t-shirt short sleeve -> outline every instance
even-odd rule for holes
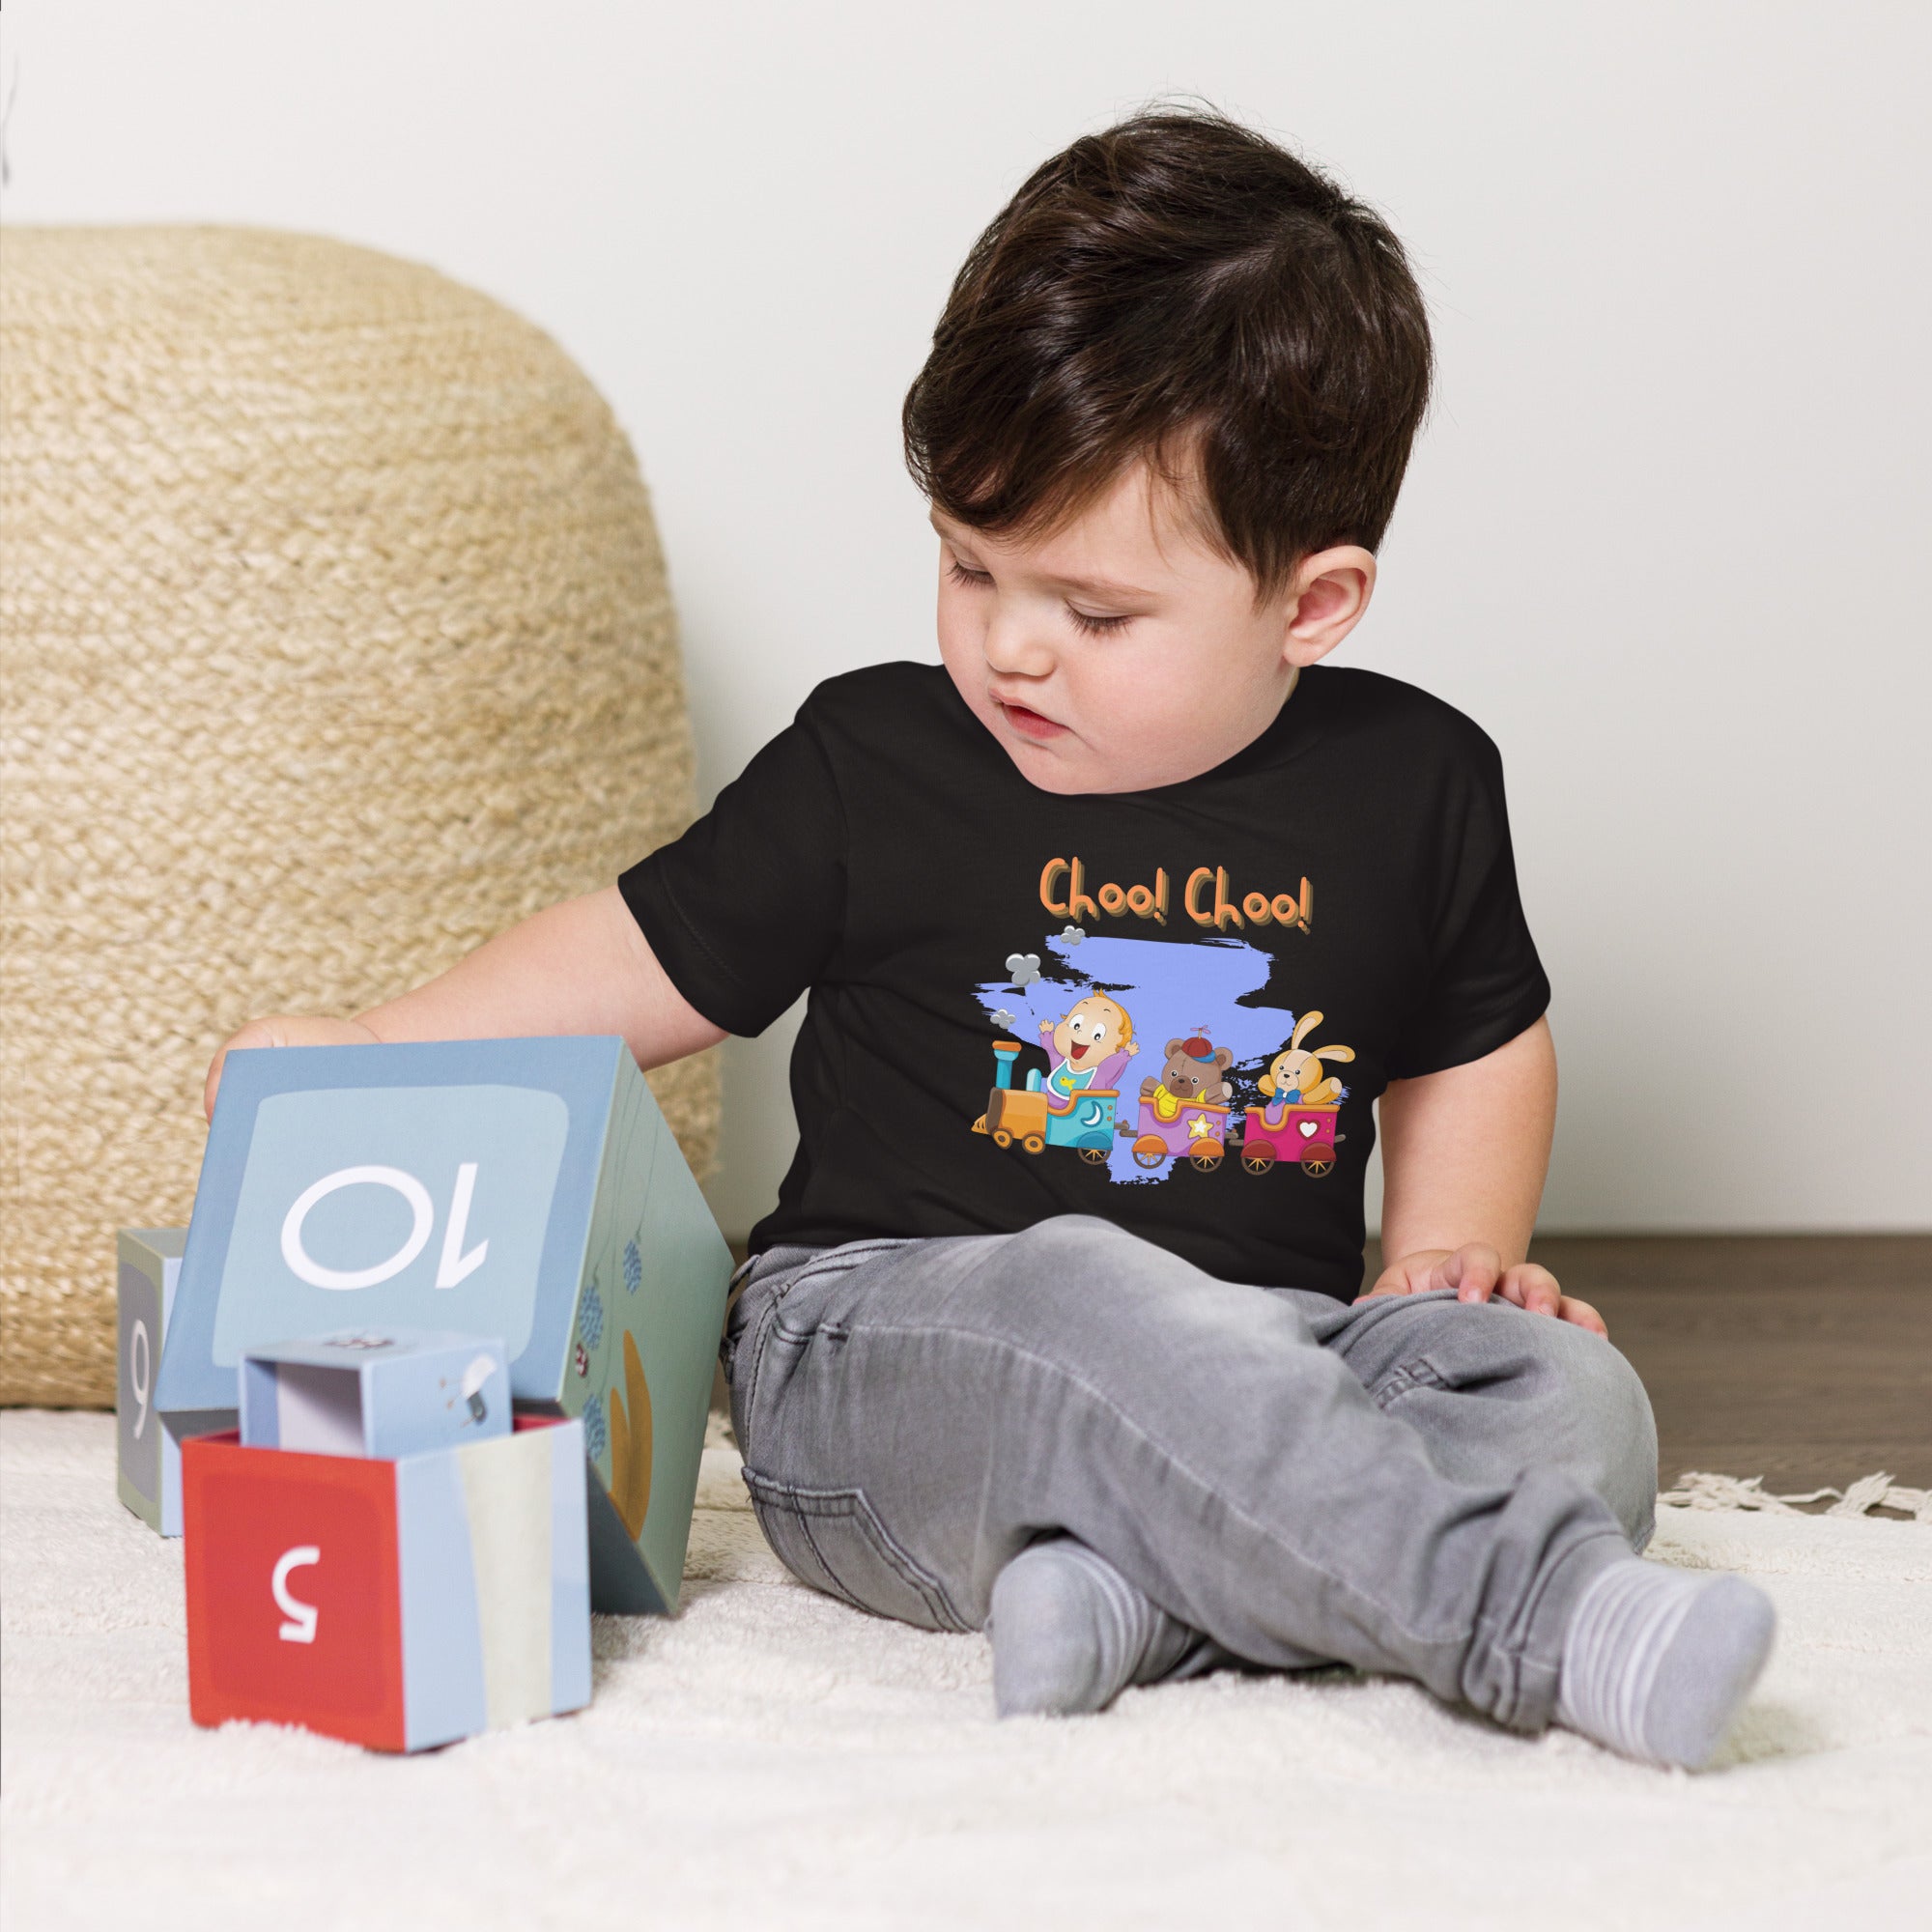
[[[845,839],[842,808],[823,747],[802,710],[794,724],[764,747],[684,835],[652,852],[619,877],[619,890],[668,979],[692,1007],[713,1024],[736,1036],[756,1036],[825,973],[838,942],[845,907]]]
[[[1479,1059],[1515,1038],[1546,1011],[1551,994],[1521,906],[1509,830],[1500,757],[1491,740],[1477,733],[1477,746],[1446,789],[1437,822],[1436,891],[1426,895],[1432,904],[1426,981],[1389,1054],[1390,1079],[1416,1077]]]

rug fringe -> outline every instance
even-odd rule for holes
[[[1707,1510],[1761,1510],[1769,1513],[1803,1514],[1794,1505],[1836,1498],[1825,1514],[1833,1517],[1861,1517],[1879,1507],[1904,1512],[1923,1523],[1932,1524],[1932,1489],[1916,1489],[1898,1483],[1888,1473],[1873,1473],[1860,1478],[1843,1491],[1829,1487],[1806,1492],[1774,1493],[1763,1489],[1763,1477],[1745,1479],[1710,1472],[1689,1471],[1679,1476],[1677,1488],[1659,1494],[1660,1505]]]

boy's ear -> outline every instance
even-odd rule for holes
[[[1377,577],[1377,560],[1369,551],[1357,545],[1338,545],[1307,556],[1297,567],[1284,595],[1284,662],[1298,668],[1314,664],[1337,647],[1361,619],[1371,600]]]

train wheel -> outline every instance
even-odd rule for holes
[[[1011,1145],[1011,1134],[1003,1128],[993,1130],[992,1137],[997,1146],[1004,1149]]]
[[[1029,1135],[1024,1138],[1022,1145],[1025,1151],[1034,1154],[1037,1154],[1041,1152],[1045,1144],[1042,1136],[1037,1135]]]
[[[1242,1164],[1245,1170],[1252,1174],[1265,1173],[1274,1163],[1276,1157],[1273,1148],[1264,1141],[1257,1141],[1247,1145],[1242,1157]]]
[[[1158,1168],[1169,1156],[1169,1149],[1159,1136],[1151,1134],[1142,1136],[1135,1141],[1132,1151],[1136,1164],[1145,1169]]]
[[[1329,1174],[1335,1163],[1335,1154],[1331,1148],[1321,1145],[1311,1145],[1301,1156],[1301,1165],[1304,1172],[1313,1177],[1320,1178]]]
[[[1103,1164],[1109,1155],[1107,1148],[1089,1145],[1083,1145],[1078,1149],[1081,1158],[1091,1164]]]
[[[1196,1143],[1191,1152],[1191,1162],[1196,1169],[1203,1172],[1211,1172],[1219,1166],[1223,1155],[1223,1148],[1219,1142],[1203,1142]]]

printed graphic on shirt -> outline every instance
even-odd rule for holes
[[[1069,1152],[1125,1184],[1158,1183],[1185,1165],[1210,1172],[1232,1153],[1251,1175],[1286,1164],[1320,1179],[1335,1165],[1340,1111],[1350,1092],[1326,1067],[1354,1060],[1350,1046],[1322,1042],[1323,1013],[1254,1004],[1274,967],[1269,955],[1244,939],[1217,935],[1191,941],[1092,936],[1071,923],[1034,950],[1006,956],[1007,978],[980,982],[974,994],[998,1032],[991,1043],[993,1085],[973,1130],[1027,1154],[1065,1159]]]

